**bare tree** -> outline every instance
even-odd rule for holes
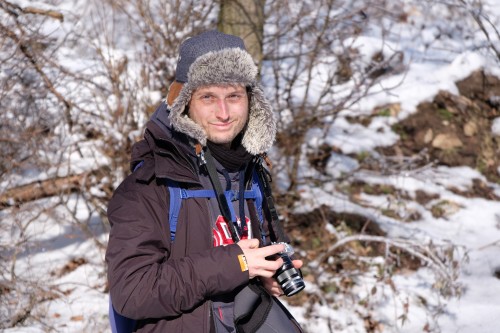
[[[311,128],[318,127],[322,128],[332,122],[338,112],[347,109],[368,93],[371,87],[377,83],[381,75],[389,74],[394,69],[389,66],[394,60],[401,61],[401,54],[397,52],[384,52],[384,44],[380,44],[380,57],[369,63],[362,61],[363,56],[356,47],[356,41],[370,21],[379,19],[383,14],[390,15],[373,4],[378,2],[369,3],[356,1],[323,0],[312,3],[308,2],[297,3],[276,1],[269,1],[266,11],[267,15],[266,19],[268,30],[274,32],[265,36],[264,45],[265,82],[274,92],[273,99],[278,112],[279,128],[278,142],[283,160],[281,172],[287,174],[289,182],[289,191],[294,191],[299,183],[298,166],[302,156],[305,135]]]
[[[262,50],[264,31],[264,16],[265,0],[222,0],[220,3],[220,8],[218,24],[218,29],[222,32],[239,36],[244,40],[247,49],[259,66],[262,62],[263,54]]]

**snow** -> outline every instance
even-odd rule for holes
[[[500,117],[496,117],[498,118],[494,119],[492,126],[492,133],[496,136],[500,137]]]
[[[454,245],[461,265],[457,282],[462,286],[460,297],[444,298],[431,289],[436,277],[431,268],[424,267],[413,273],[395,274],[393,278],[397,294],[371,276],[356,276],[358,300],[369,297],[376,299],[377,307],[368,311],[372,317],[381,323],[383,332],[423,332],[425,327],[433,332],[496,332],[500,324],[500,279],[494,275],[500,270],[500,202],[483,198],[466,198],[451,190],[467,191],[472,187],[474,179],[487,180],[477,171],[467,167],[430,167],[419,170],[408,169],[397,174],[382,175],[358,170],[358,160],[344,155],[372,152],[378,147],[390,146],[399,139],[389,126],[415,112],[419,103],[431,100],[441,90],[457,93],[456,81],[465,78],[476,69],[484,69],[499,76],[498,60],[477,46],[486,41],[478,31],[474,38],[463,41],[457,37],[441,44],[437,37],[444,28],[442,22],[429,20],[418,38],[414,38],[418,23],[426,20],[417,10],[408,21],[408,27],[399,22],[400,35],[397,40],[382,40],[375,28],[370,35],[345,43],[359,48],[367,63],[382,44],[388,55],[396,51],[405,53],[406,70],[384,78],[370,90],[368,95],[333,119],[325,129],[314,129],[308,132],[308,139],[304,151],[320,147],[323,143],[340,148],[343,154],[334,153],[326,165],[326,174],[335,180],[347,174],[366,183],[390,185],[414,198],[417,190],[439,196],[424,205],[407,199],[363,194],[356,203],[336,191],[337,182],[325,179],[320,186],[301,185],[301,197],[293,211],[303,213],[324,205],[331,207],[337,212],[353,212],[378,221],[382,229],[394,237],[403,237],[415,242],[427,243],[430,239],[438,246]],[[37,242],[35,246],[19,250],[15,274],[24,278],[47,282],[56,296],[35,308],[35,314],[49,318],[56,332],[104,332],[108,330],[107,316],[109,295],[106,291],[106,274],[103,265],[105,251],[82,233],[81,225],[88,222],[95,239],[105,245],[108,236],[99,217],[80,197],[71,194],[68,199],[72,213],[59,208],[51,213],[32,216],[27,213],[14,214],[15,207],[0,211],[0,219],[11,222]],[[303,307],[286,305],[308,332],[365,332],[365,323],[355,310],[366,311],[354,300],[339,298],[339,304],[335,307],[319,302],[312,307],[310,315]],[[70,143],[79,140],[73,136],[61,155],[68,164],[68,169],[29,170],[21,177],[14,175],[0,185],[2,189],[9,183],[27,183],[35,179],[42,180],[54,174],[82,173],[91,165],[111,165],[105,155],[93,149],[93,143],[79,144],[77,152]],[[390,117],[376,116],[368,127],[348,121],[348,117],[354,114],[369,115],[375,107],[392,103],[401,103],[401,113]],[[64,66],[84,71],[96,70],[91,61],[73,58],[75,54],[89,52],[84,48],[67,50]],[[318,98],[324,80],[328,79],[324,69],[318,66],[316,87],[307,97],[301,88],[293,92],[297,101],[306,96],[311,102]],[[415,211],[420,212],[421,220],[406,224],[380,214],[380,208],[394,208],[401,218]],[[132,60],[134,50],[120,49],[129,44],[123,35],[112,52],[108,53],[110,60],[118,60],[125,55]],[[37,321],[29,325],[5,329],[5,333],[38,333],[50,330]],[[85,258],[86,262],[67,274],[59,275],[59,271],[71,259]],[[15,241],[21,230],[13,227],[0,235],[1,244]],[[304,161],[300,161],[301,175],[310,178],[321,177]],[[435,205],[442,205],[444,214],[435,218],[428,211]],[[56,204],[56,199],[44,199],[30,204],[50,207]],[[491,0],[488,8],[500,19],[500,4]],[[152,90],[137,92],[156,100],[160,99],[160,92]],[[493,134],[500,138],[500,118],[496,118],[491,128]],[[313,293],[319,288],[309,281],[304,292]],[[45,3],[22,1],[23,5],[46,7]],[[489,183],[495,194],[500,197],[500,185]],[[137,73],[140,67],[137,63],[129,65],[129,71]],[[113,104],[115,96],[109,96],[106,103]],[[57,31],[57,26],[49,26],[48,31]],[[279,183],[287,183],[282,175]],[[315,262],[305,264],[315,268]],[[325,274],[322,279],[334,279]],[[64,10],[72,10],[67,3]],[[282,63],[284,70],[290,64]],[[336,232],[329,226],[328,232]]]

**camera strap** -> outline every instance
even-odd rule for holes
[[[255,162],[248,168],[251,170],[255,169],[260,187],[264,196],[262,208],[267,212],[267,218],[269,222],[269,228],[271,232],[271,240],[274,242],[284,242],[289,243],[289,239],[286,234],[280,220],[273,198],[271,184],[271,176],[268,170],[264,168],[262,164],[264,159],[266,159],[266,155],[259,155]],[[228,224],[232,239],[236,244],[240,239],[240,233],[237,229],[236,224],[232,220],[228,202],[218,177],[213,157],[208,146],[205,151],[201,147],[201,145],[197,145],[197,154],[199,157],[200,163],[206,167],[209,177],[215,191],[218,205],[222,215]],[[252,228],[259,231],[259,228]],[[246,189],[240,189],[241,192]]]
[[[205,153],[200,147],[198,153],[197,151],[201,163],[204,164],[208,172],[209,178],[216,194],[216,197],[221,214],[228,224],[232,239],[236,244],[240,239],[240,234],[237,229],[235,224],[231,217],[231,213],[229,208],[229,204],[225,195],[218,177],[216,168],[214,163],[214,159],[210,151],[207,146]]]
[[[264,202],[263,209],[266,205],[269,214],[270,226],[275,239],[272,239],[272,241],[289,243],[290,241],[288,237],[285,232],[280,220],[274,201],[272,193],[272,189],[270,183],[272,180],[271,176],[268,170],[263,167],[262,162],[266,158],[266,154],[259,156],[259,160],[256,164],[256,170],[259,180],[259,184],[263,192],[264,196]]]

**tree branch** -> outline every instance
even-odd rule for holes
[[[0,210],[8,207],[49,197],[58,195],[62,193],[81,192],[85,180],[89,174],[97,174],[99,170],[93,170],[93,171],[75,175],[71,175],[66,177],[58,177],[41,181],[37,181],[9,189],[0,195]]]

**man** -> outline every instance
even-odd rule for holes
[[[242,196],[249,181],[249,168],[255,167],[256,156],[267,151],[274,141],[276,128],[271,109],[257,81],[257,69],[240,38],[215,31],[209,31],[188,39],[181,45],[175,81],[171,86],[166,102],[161,104],[148,123],[143,140],[134,145],[131,164],[134,171],[117,189],[109,204],[108,213],[111,229],[106,256],[111,299],[114,309],[123,316],[134,319],[136,332],[234,332],[234,297],[249,283],[258,279],[271,295],[279,296],[284,293],[272,275],[284,264],[281,258],[272,260],[268,258],[284,250],[282,243],[259,248],[262,239],[269,241],[269,225],[265,218],[255,228],[256,208]],[[219,198],[196,197],[183,200],[174,233],[169,224],[169,181],[174,181],[188,189],[213,189],[219,186],[237,193],[237,200],[228,203]],[[223,232],[230,218],[221,211],[233,211],[238,223],[229,226],[237,239],[224,239]],[[301,260],[293,260],[296,269],[302,266]],[[212,162],[216,172],[209,173]]]

